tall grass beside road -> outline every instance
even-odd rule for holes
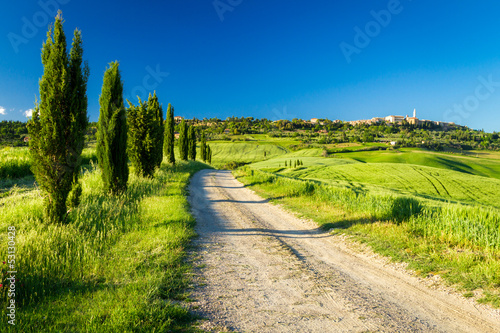
[[[184,263],[185,247],[194,234],[193,227],[195,222],[189,211],[185,189],[191,174],[207,166],[197,162],[180,162],[175,168],[164,165],[157,171],[154,178],[137,178],[131,174],[128,190],[123,195],[115,197],[103,193],[100,170],[90,170],[82,176],[83,195],[80,206],[69,213],[67,225],[49,225],[44,222],[42,200],[37,189],[19,192],[14,191],[0,200],[0,264],[7,259],[7,233],[10,225],[16,228],[16,327],[11,327],[4,318],[0,324],[2,331],[41,332],[159,332],[180,330],[188,326],[192,318],[187,309],[178,302],[185,299],[185,289],[189,283],[186,274],[190,267]],[[7,298],[3,291],[0,300],[0,306],[5,309]]]
[[[465,292],[466,296],[476,296],[480,302],[486,302],[498,307],[500,303],[500,210],[492,207],[468,206],[437,201],[421,200],[411,196],[379,195],[307,180],[291,178],[245,167],[234,172],[235,176],[246,185],[265,197],[282,204],[306,217],[314,220],[326,230],[336,233],[344,233],[370,245],[377,252],[390,256],[395,260],[409,263],[409,267],[424,276],[439,274],[447,281]]]

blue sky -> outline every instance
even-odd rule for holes
[[[25,111],[31,109],[38,94],[38,80],[43,73],[40,57],[40,50],[56,7],[62,9],[66,34],[69,41],[76,27],[82,30],[85,57],[92,71],[88,83],[89,115],[91,121],[97,121],[99,112],[98,102],[104,70],[109,62],[119,60],[124,82],[125,96],[135,103],[139,94],[143,99],[149,91],[156,90],[162,104],[172,103],[177,115],[192,118],[242,116],[274,119],[289,118],[323,118],[347,120],[365,119],[378,116],[411,114],[416,107],[418,118],[445,121],[451,121],[477,129],[500,132],[500,3],[493,1],[436,1],[418,0],[351,1],[195,0],[98,1],[57,0],[23,1],[2,3],[0,34],[0,120],[25,120]]]

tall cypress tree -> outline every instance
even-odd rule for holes
[[[212,158],[212,151],[209,145],[207,145],[207,149],[206,156],[208,163],[211,164]]]
[[[127,110],[128,134],[128,154],[134,168],[134,171],[136,175],[144,177],[152,177],[157,166],[157,160],[154,154],[155,152],[155,134],[154,134],[156,123],[154,114],[148,107],[147,102],[143,102],[139,97],[139,105],[135,106],[128,100],[129,106]]]
[[[128,167],[127,144],[127,126],[126,113],[123,98],[123,83],[121,78],[118,61],[110,63],[109,68],[105,71],[100,99],[100,112],[98,124],[97,139],[97,145],[96,150],[100,169],[102,170],[102,175],[105,191],[117,194],[126,190],[129,173]]]
[[[207,160],[206,151],[206,140],[205,133],[203,130],[201,136],[200,150],[201,158],[204,162]]]
[[[152,134],[154,142],[155,142],[153,152],[155,164],[159,168],[163,159],[163,139],[164,141],[163,132],[163,112],[162,107],[159,103],[155,91],[153,97],[150,93],[148,100],[148,106],[149,112],[153,113],[154,119],[152,129]]]
[[[186,123],[184,119],[183,119],[180,125],[179,138],[179,151],[180,159],[186,161],[187,161],[188,157],[188,128]]]
[[[30,136],[30,154],[32,162],[32,170],[42,190],[46,193],[45,202],[45,212],[47,219],[51,222],[63,222],[67,211],[67,204],[68,196],[73,188],[74,197],[70,201],[74,204],[78,202],[78,196],[81,192],[81,188],[78,182],[85,132],[88,125],[87,110],[87,96],[86,91],[89,72],[88,65],[83,62],[83,53],[81,32],[75,29],[71,52],[68,57],[66,39],[62,24],[62,14],[59,10],[55,20],[54,26],[49,28],[46,41],[43,45],[41,57],[44,68],[43,75],[39,82],[40,102],[35,103],[35,109],[31,119],[28,123],[28,129]]]
[[[190,160],[195,160],[196,158],[196,135],[194,126],[190,126],[189,128],[188,137],[188,156]]]
[[[174,133],[174,125],[175,127],[174,118],[174,109],[169,102],[167,109],[167,117],[165,122],[164,137],[164,155],[166,156],[169,163],[175,164],[174,142],[175,138]]]

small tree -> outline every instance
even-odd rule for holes
[[[148,108],[147,102],[142,102],[139,97],[139,105],[135,106],[128,100],[129,107],[127,111],[128,127],[128,154],[134,168],[135,174],[139,176],[148,177],[153,176],[154,171],[157,166],[157,160],[155,156],[155,131],[157,124],[154,113]]]
[[[83,52],[81,34],[80,30],[75,29],[71,52],[68,58],[66,39],[62,24],[62,14],[60,10],[56,16],[53,31],[51,26],[47,33],[47,39],[43,46],[41,55],[44,72],[39,82],[40,102],[35,103],[35,108],[31,119],[28,123],[28,129],[30,136],[29,146],[33,172],[37,181],[45,195],[45,215],[50,222],[63,222],[67,211],[67,199],[73,188],[70,204],[78,204],[81,188],[78,182],[85,132],[88,125],[87,110],[87,85],[89,70],[87,65],[82,58]]]
[[[100,169],[102,170],[102,175],[105,191],[117,194],[126,190],[129,173],[128,167],[127,144],[127,132],[126,113],[123,100],[123,84],[118,66],[118,62],[111,62],[109,68],[105,71],[100,99],[100,112],[98,124],[97,139],[97,145],[96,150]]]
[[[285,159],[285,167],[287,167],[287,161]]]
[[[162,107],[159,103],[155,91],[153,95],[149,94],[148,103],[147,105],[149,110],[152,114],[154,118],[152,126],[152,135],[154,143],[153,150],[153,154],[154,162],[156,167],[160,167],[163,159],[163,142],[164,138],[163,127],[163,112]]]
[[[201,137],[200,150],[201,158],[205,163],[207,159],[206,152],[206,140],[205,133],[206,132],[202,131]]]
[[[169,163],[175,164],[174,141],[175,141],[174,130],[175,125],[174,118],[174,109],[169,102],[167,109],[167,116],[165,124],[164,137],[164,156],[165,154]]]
[[[179,151],[180,159],[186,161],[188,160],[188,150],[189,146],[188,141],[188,128],[186,123],[184,119],[183,119],[180,125],[179,138]]]
[[[196,135],[194,126],[190,126],[188,132],[188,156],[190,160],[196,160]]]

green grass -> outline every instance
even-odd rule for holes
[[[359,152],[336,154],[335,156],[354,160],[365,163],[390,163],[411,164],[438,168],[457,171],[468,174],[500,179],[500,160],[491,158],[492,154],[486,156],[489,158],[481,158],[465,156],[455,154],[431,152],[419,149],[402,149],[398,150],[377,151],[369,152]]]
[[[263,196],[280,203],[306,217],[314,220],[326,230],[332,230],[336,233],[346,233],[361,241],[369,244],[374,250],[395,260],[408,262],[410,267],[423,276],[430,274],[440,274],[448,283],[468,292],[479,289],[483,292],[478,300],[500,308],[500,210],[493,208],[446,203],[431,205],[412,196],[396,195],[382,195],[371,192],[360,192],[353,188],[340,187],[301,179],[290,178],[283,175],[260,171],[254,168],[248,167],[235,171],[235,175],[248,186]]]
[[[43,220],[41,193],[29,183],[11,188],[6,196],[0,198],[0,237],[6,240],[8,226],[16,226],[16,266],[17,270],[16,299],[16,332],[160,332],[187,329],[193,319],[187,309],[178,302],[185,299],[189,267],[184,261],[185,249],[194,233],[193,228],[195,222],[189,211],[184,189],[191,174],[207,166],[197,162],[179,162],[176,168],[163,165],[156,173],[154,179],[143,179],[131,175],[127,192],[117,198],[103,194],[101,176],[98,170],[88,170],[82,178],[83,194],[80,206],[69,213],[67,225],[48,225]],[[5,287],[1,293],[0,306],[6,307]],[[6,259],[6,241],[0,250],[0,258]]]
[[[13,148],[11,147],[7,147],[0,150],[0,179],[11,178],[9,179],[23,177],[32,174],[30,170],[30,163],[29,159],[28,148],[24,147]]]
[[[20,178],[32,175],[29,151],[27,147],[15,147],[17,148],[7,147],[0,150],[0,179],[13,179]],[[82,158],[81,162],[84,167],[92,162],[96,164],[97,160],[94,148],[84,148],[81,157]]]
[[[242,142],[227,143],[208,142],[212,150],[212,164],[220,166],[232,162],[243,162],[247,163],[254,162],[286,154],[289,151],[282,147],[271,144],[258,144]]]
[[[466,174],[455,171],[416,165],[392,163],[356,163],[324,167],[317,166],[289,171],[287,175],[298,178],[321,180],[339,186],[354,188],[358,191],[369,191],[382,193],[386,191],[417,196],[425,198],[434,198],[473,204],[489,205],[500,208],[500,180],[496,179]]]

